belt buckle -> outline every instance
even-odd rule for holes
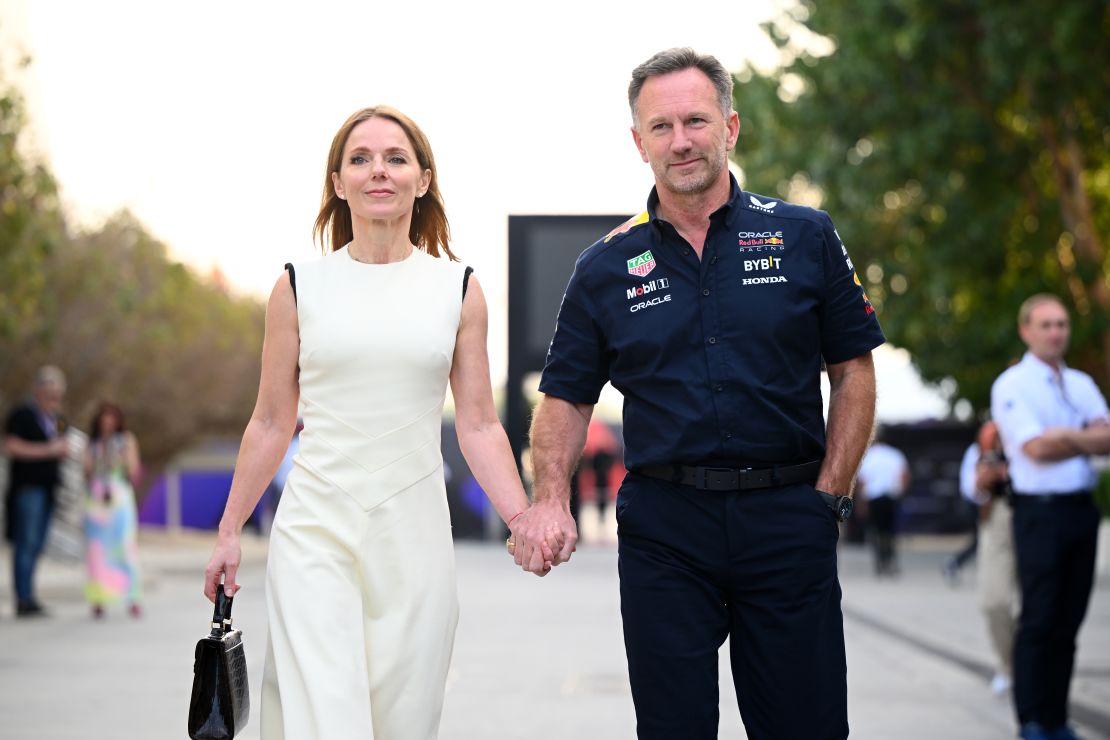
[[[715,467],[697,467],[695,475],[695,487],[700,490],[737,490],[740,486],[740,476],[742,471],[733,468]]]

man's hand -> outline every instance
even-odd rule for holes
[[[514,520],[511,530],[514,543],[514,561],[524,569],[537,575],[545,575],[551,566],[567,562],[575,550],[578,537],[576,525],[567,505],[556,502],[536,502],[526,511]]]
[[[982,460],[977,463],[976,470],[976,478],[975,485],[978,490],[989,492],[997,484],[1006,480],[1008,473],[1008,469],[1006,463],[999,461],[991,462]]]

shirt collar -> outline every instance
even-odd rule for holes
[[[742,192],[735,177],[730,170],[729,174],[730,186],[730,194],[728,200],[712,213],[710,215],[711,222],[716,214],[726,214],[731,212],[741,199]],[[653,186],[647,200],[647,210],[650,222],[658,227],[659,224],[665,222],[658,214],[659,200],[657,186]]]
[[[1030,372],[1036,373],[1052,381],[1058,377],[1062,377],[1068,368],[1065,362],[1061,358],[1059,369],[1059,376],[1056,371],[1052,366],[1038,358],[1028,350],[1023,356],[1020,364]]]

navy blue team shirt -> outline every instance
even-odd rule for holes
[[[820,385],[821,361],[834,365],[865,354],[886,341],[874,312],[829,216],[825,212],[747,193],[731,178],[730,200],[712,214],[701,260],[673,226],[657,216],[658,196],[653,188],[646,209],[582,252],[567,286],[539,388],[541,392],[577,404],[595,404],[607,380],[624,395],[623,424],[626,467],[673,464],[754,467],[798,463],[823,457],[826,444]]]

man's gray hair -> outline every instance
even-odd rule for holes
[[[64,392],[66,388],[66,378],[64,372],[56,366],[50,365],[44,365],[38,369],[35,378],[35,388],[38,389],[48,386],[52,386]]]
[[[1019,326],[1025,326],[1030,322],[1032,310],[1036,307],[1045,303],[1055,303],[1067,310],[1066,306],[1061,298],[1054,294],[1048,293],[1039,293],[1031,296],[1024,301],[1019,308],[1018,319]]]
[[[708,55],[701,55],[690,47],[670,49],[657,53],[634,69],[628,89],[628,96],[634,125],[638,125],[638,99],[643,86],[649,78],[664,75],[689,69],[698,69],[708,77],[716,90],[718,101],[722,114],[727,118],[732,110],[733,77],[714,56]]]

